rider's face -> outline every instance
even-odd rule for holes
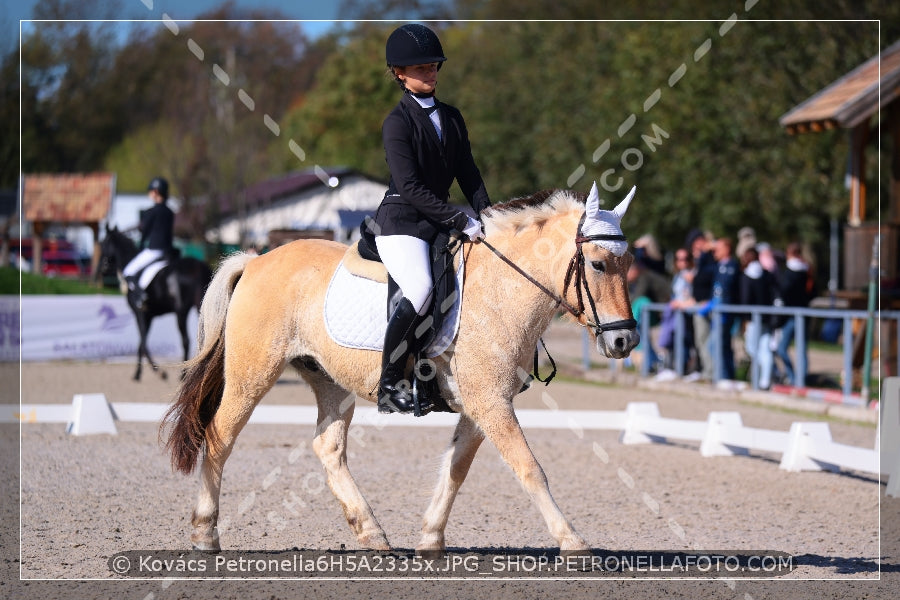
[[[404,83],[408,90],[414,93],[430,94],[435,91],[439,62],[401,67],[395,67],[397,75]]]

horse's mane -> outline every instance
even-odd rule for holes
[[[504,203],[494,205],[482,213],[486,231],[511,229],[517,231],[533,226],[541,229],[548,219],[555,215],[578,208],[582,208],[587,196],[570,190],[555,189],[536,192],[530,196],[515,198]]]

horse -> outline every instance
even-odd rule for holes
[[[459,417],[424,519],[417,554],[438,557],[445,551],[444,531],[453,502],[483,439],[489,438],[539,509],[562,553],[579,554],[591,551],[551,497],[546,476],[529,447],[514,413],[513,397],[521,391],[540,337],[562,306],[570,313],[569,318],[590,330],[598,351],[613,359],[625,358],[639,342],[625,278],[633,258],[619,224],[635,190],[612,211],[600,210],[596,183],[588,196],[569,190],[546,191],[493,206],[482,213],[486,236],[483,242],[464,245],[465,269],[458,331],[452,347],[433,360],[440,392]],[[312,447],[325,468],[327,483],[341,506],[350,527],[362,548],[390,552],[388,540],[347,466],[347,438],[356,398],[376,402],[381,352],[343,347],[329,338],[323,316],[326,288],[348,247],[328,240],[297,240],[260,256],[237,253],[220,264],[200,309],[198,354],[187,363],[186,373],[160,426],[160,440],[165,443],[174,470],[190,475],[201,458],[199,496],[192,512],[190,542],[195,550],[214,552],[222,550],[217,527],[222,474],[237,437],[258,403],[290,363],[314,392],[319,412]]]
[[[192,307],[200,308],[204,294],[212,278],[212,271],[206,263],[193,257],[178,257],[163,268],[153,279],[146,289],[146,301],[142,307],[138,308],[132,295],[128,294],[121,271],[138,252],[136,244],[116,227],[110,228],[107,224],[105,237],[102,243],[99,274],[110,274],[115,272],[137,323],[140,337],[137,354],[137,364],[133,379],[138,382],[141,378],[143,357],[145,357],[153,370],[160,373],[161,378],[166,379],[166,371],[161,371],[149,353],[146,341],[153,319],[158,316],[170,313],[175,313],[183,348],[183,362],[189,359],[189,339],[187,329],[187,317]]]

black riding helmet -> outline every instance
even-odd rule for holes
[[[150,182],[148,186],[147,191],[156,190],[163,198],[167,199],[169,196],[169,185],[166,179],[159,177],[154,177]]]
[[[407,66],[432,63],[438,63],[438,70],[446,59],[440,42],[436,34],[426,26],[419,24],[406,24],[393,31],[386,42],[386,61],[388,66]]]

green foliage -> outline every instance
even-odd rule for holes
[[[389,0],[342,0],[343,18],[432,18],[449,59],[440,72],[438,95],[465,115],[476,159],[494,202],[556,186],[586,191],[596,179],[608,204],[619,200],[632,184],[640,188],[625,225],[632,237],[652,231],[669,250],[681,244],[688,229],[698,226],[732,237],[744,224],[755,227],[760,238],[781,245],[797,237],[822,247],[830,218],[844,220],[849,204],[843,182],[847,151],[846,130],[790,136],[777,124],[780,116],[900,37],[900,4],[850,0],[746,3],[738,0],[646,2],[626,0],[610,5],[564,0],[550,4],[536,0]],[[22,96],[22,165],[25,172],[109,169],[116,172],[120,191],[143,191],[149,176],[164,174],[190,210],[181,232],[199,238],[240,187],[293,170],[344,165],[387,179],[380,125],[401,94],[384,66],[384,41],[397,23],[363,21],[346,24],[312,43],[291,23],[241,21],[252,16],[228,5],[205,16],[224,21],[181,24],[176,36],[161,22],[136,25],[124,45],[107,27],[73,22],[37,24],[18,51],[4,58],[1,112],[6,134],[0,141],[0,186],[16,185],[15,117]],[[46,18],[95,16],[75,0],[46,0],[39,9]],[[869,206],[886,205],[888,169],[881,169],[881,198],[876,199],[878,154],[870,151]],[[204,51],[202,60],[186,48],[187,38]],[[277,135],[263,124],[263,114],[280,125]],[[229,74],[227,85],[213,73],[213,64]],[[287,145],[290,139],[302,149],[301,157]],[[21,86],[15,80],[21,58]],[[237,94],[254,99],[251,108]]]
[[[738,20],[728,29],[720,22],[470,22],[438,28],[448,60],[440,74],[438,97],[460,108],[466,119],[476,158],[495,202],[551,187],[572,187],[586,192],[593,179],[602,184],[605,202],[617,202],[631,185],[638,185],[638,196],[628,216],[635,236],[651,231],[670,249],[681,244],[688,229],[698,226],[732,238],[741,226],[754,225],[760,237],[778,245],[799,238],[814,244],[823,244],[830,219],[847,215],[847,195],[842,183],[846,160],[846,131],[790,136],[777,124],[780,116],[877,52],[877,22],[746,22]],[[383,75],[383,42],[392,27],[377,28],[367,24],[346,33],[346,43],[324,66],[316,86],[288,119],[290,132],[302,140],[308,156],[319,163],[350,165],[381,177],[386,174],[379,134],[381,121],[396,101],[395,84]],[[488,7],[468,7],[475,17]],[[672,79],[684,64],[682,77]]]
[[[20,271],[12,267],[0,267],[0,295],[44,295],[67,294],[119,294],[118,289],[103,288],[85,281],[59,278],[50,278]]]
[[[315,87],[307,94],[303,102],[286,116],[284,123],[285,136],[295,140],[304,150],[307,160],[302,162],[282,144],[274,146],[282,168],[289,171],[310,168],[314,163],[325,166],[348,165],[367,173],[387,179],[381,136],[381,121],[399,99],[401,92],[387,72],[384,57],[384,41],[393,27],[365,25],[361,27],[339,50],[329,56],[320,70]]]

